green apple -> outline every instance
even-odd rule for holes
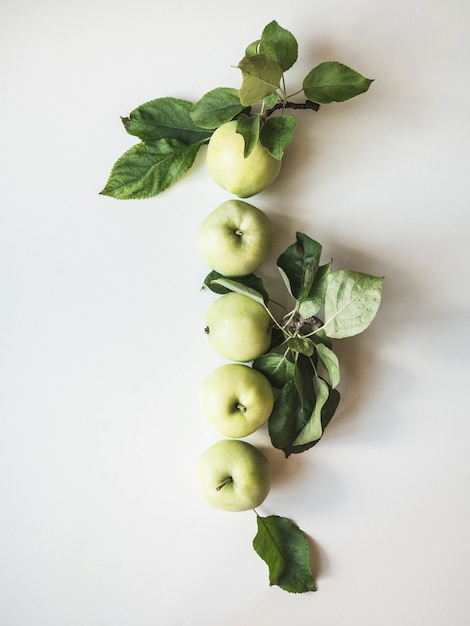
[[[267,351],[270,345],[272,329],[271,324],[271,318],[266,308],[261,304],[248,296],[234,292],[230,292],[221,296],[212,302],[207,311],[205,331],[213,348],[222,356],[232,361],[247,362],[256,358]]]
[[[267,421],[272,411],[274,403],[274,395],[273,390],[267,378],[260,372],[247,365],[231,363],[219,367],[209,374],[201,385],[199,397],[201,409],[211,424],[222,434],[228,437],[239,438],[250,435]]]
[[[207,502],[216,508],[228,511],[243,511],[256,508],[264,501],[270,491],[271,483],[271,471],[267,459],[257,447],[245,441],[231,439],[218,441],[203,452],[199,459],[197,470],[197,478],[200,491]]]
[[[241,200],[232,199],[224,202],[211,212],[204,220],[199,229],[197,237],[197,246],[201,257],[208,266],[222,275],[232,277],[248,275],[253,272],[267,259],[273,244],[273,228],[271,222],[265,213],[256,207]]]
[[[243,136],[236,132],[237,120],[226,123],[217,128],[209,140],[206,157],[206,162],[210,176],[221,186],[225,189],[241,198],[245,198],[255,195],[270,185],[277,177],[281,168],[281,160],[274,158],[259,140],[248,157],[244,157],[245,142]]]

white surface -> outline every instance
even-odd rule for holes
[[[469,462],[469,295],[468,284],[469,6],[466,0],[286,2],[241,0],[236,6],[208,0],[179,3],[3,0],[0,10],[1,74],[0,211],[0,623],[4,626],[232,626],[255,624],[315,623],[324,626],[468,625],[470,619]],[[218,438],[197,410],[197,391],[202,378],[221,361],[211,350],[201,329],[210,295],[198,291],[206,270],[196,255],[195,232],[204,216],[228,196],[206,177],[202,155],[186,179],[156,199],[122,203],[99,195],[114,160],[135,141],[124,133],[119,117],[149,99],[171,94],[194,101],[214,86],[240,86],[236,65],[244,49],[273,18],[293,32],[299,41],[300,59],[290,74],[293,85],[322,60],[340,60],[376,80],[368,93],[350,102],[298,116],[299,128],[277,183],[251,201],[271,215],[279,235],[271,261],[303,230],[323,243],[326,258],[333,257],[336,267],[386,275],[382,309],[366,333],[337,345],[343,365],[342,406],[317,448],[288,460],[270,451],[276,482],[261,512],[290,516],[311,536],[318,559],[316,593],[293,596],[267,584],[267,568],[250,547],[256,528],[253,513],[225,514],[209,508],[200,498],[193,481],[193,464],[200,451]],[[266,445],[265,431],[250,439]]]

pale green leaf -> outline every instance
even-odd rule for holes
[[[377,313],[381,300],[383,278],[352,271],[343,270],[329,274],[327,280],[327,288],[325,300],[325,319],[324,330],[329,338],[345,338],[358,334],[368,327]]]
[[[309,356],[313,355],[314,351],[314,345],[311,339],[296,335],[298,336],[289,337],[287,341],[287,345],[292,351]]]
[[[320,343],[315,346],[320,361],[328,374],[332,388],[334,388],[339,384],[340,380],[340,372],[339,361],[337,355],[329,348],[325,344]]]
[[[263,295],[251,287],[248,286],[239,281],[228,278],[222,277],[216,279],[211,282],[226,288],[233,292],[239,293],[247,296],[259,303],[265,306]]]
[[[279,88],[282,75],[282,68],[274,61],[267,56],[262,54],[257,54],[252,56],[246,56],[239,62],[238,66],[242,73],[242,85],[240,89],[240,99],[242,104],[246,106],[254,105],[267,96],[269,96]]]

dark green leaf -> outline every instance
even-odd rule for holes
[[[279,88],[282,75],[282,68],[275,62],[267,56],[262,54],[257,54],[252,56],[246,56],[239,62],[238,66],[242,73],[242,85],[240,91],[240,99],[242,104],[246,106],[254,105],[267,96],[269,96]]]
[[[231,120],[246,108],[241,104],[238,90],[233,88],[221,87],[213,90],[207,93],[195,104],[190,113],[191,118],[196,125],[205,129],[216,129],[221,125]]]
[[[319,264],[319,261],[322,249],[321,245],[303,233],[296,232],[296,243],[290,245],[285,252],[280,255],[277,261],[277,265],[287,287],[293,297],[301,302],[309,296]]]
[[[301,402],[300,406],[302,410],[309,411],[311,410],[315,403],[315,390],[313,382],[315,375],[311,359],[304,355],[298,354],[296,360],[295,365],[294,382]]]
[[[206,140],[210,137],[211,133],[206,130],[197,127],[189,115],[194,104],[185,100],[169,97],[165,97],[150,101],[140,106],[130,113],[129,118],[121,118],[125,128],[130,135],[139,137],[142,141],[154,142],[160,139],[175,139],[187,144],[191,144]]]
[[[273,387],[280,390],[289,380],[293,380],[295,368],[294,364],[283,355],[272,353],[268,353],[262,355],[254,360],[252,364],[253,369],[255,369],[263,373]]]
[[[291,380],[286,383],[276,399],[273,411],[268,421],[268,429],[272,445],[276,448],[283,450],[286,457],[306,451],[317,444],[335,412],[339,403],[340,395],[336,389],[332,389],[327,385],[329,392],[325,400],[323,395],[320,400],[319,413],[315,414],[316,392],[312,384],[310,388],[306,387],[302,392],[307,396],[306,389],[311,397],[305,397],[304,406],[299,394],[298,387],[300,379]],[[308,385],[305,375],[302,380]],[[308,430],[304,430],[310,422]],[[324,394],[324,388],[319,392]]]
[[[323,433],[334,415],[338,406],[340,399],[340,393],[335,389],[331,389],[329,396],[321,411],[321,424]],[[318,443],[320,439],[313,441],[311,441],[303,445],[297,445],[285,446],[284,451],[286,457],[292,454],[298,454],[310,449]]]
[[[253,273],[246,276],[236,278],[236,282],[241,284],[259,294],[266,305],[269,301],[269,295],[266,290],[262,279],[254,274]],[[233,290],[228,283],[220,282],[220,279],[228,279],[221,274],[215,271],[211,271],[206,277],[203,284],[209,288],[212,291],[218,294],[226,294]]]
[[[340,380],[340,370],[338,358],[336,354],[328,347],[321,343],[316,345],[316,350],[320,361],[328,374],[331,384],[332,388],[334,388],[339,384]]]
[[[326,104],[334,101],[341,102],[345,101],[367,91],[373,81],[366,78],[354,70],[338,62],[325,62],[312,69],[303,81],[303,88],[305,95],[308,99],[320,104]]]
[[[323,433],[321,417],[321,411],[329,396],[329,388],[327,384],[323,379],[317,377],[314,378],[316,397],[313,410],[307,422],[292,444],[292,446],[301,446],[320,439]]]
[[[279,160],[282,159],[284,152],[286,148],[292,140],[296,123],[296,119],[294,115],[285,113],[283,116],[270,117],[263,125],[260,134],[260,142],[266,147],[273,157]]]
[[[383,278],[347,270],[334,272],[328,275],[327,282],[327,289],[325,301],[325,315],[326,319],[324,327],[326,334],[331,338],[341,338],[350,337],[363,331],[370,325],[378,310],[381,300]]]
[[[272,21],[264,28],[259,47],[259,52],[265,54],[280,65],[284,72],[287,70],[297,61],[298,55],[298,43],[294,36],[288,31],[280,26],[276,21]]]
[[[258,142],[260,129],[260,115],[255,115],[249,116],[241,115],[237,120],[236,132],[242,135],[245,143],[244,154],[245,158],[249,156]]]
[[[262,517],[257,514],[257,533],[253,541],[253,548],[260,557],[268,565],[270,586],[275,585],[290,593],[302,593],[315,590],[315,584],[310,563],[310,552],[307,538],[304,532],[289,519],[274,515]]]
[[[283,450],[290,447],[306,422],[308,418],[308,412],[302,415],[301,401],[294,380],[291,379],[284,385],[275,401],[273,410],[268,421],[268,430],[272,444],[275,448]]]
[[[100,194],[111,196],[118,199],[142,199],[152,197],[162,192],[179,180],[190,168],[193,164],[198,151],[203,143],[187,145],[180,141],[168,139],[162,139],[152,143],[140,143],[134,146],[126,152],[117,160],[112,169],[106,185]]]
[[[300,303],[299,308],[299,314],[305,319],[309,318],[316,315],[324,305],[326,293],[327,277],[330,273],[332,268],[332,262],[325,265],[319,266],[307,298]]]

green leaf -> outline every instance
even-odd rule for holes
[[[236,282],[242,284],[256,292],[262,297],[265,304],[269,303],[269,295],[265,288],[263,280],[253,273],[242,277],[237,277]],[[225,294],[234,290],[217,281],[220,279],[228,278],[213,270],[206,277],[203,284],[205,286],[215,293],[220,294]]]
[[[297,61],[298,55],[298,44],[296,38],[287,30],[281,27],[276,21],[272,21],[264,28],[259,46],[259,52],[267,55],[281,66],[283,71],[288,70]]]
[[[275,92],[270,95],[265,97],[264,100],[264,104],[266,109],[269,109],[275,106],[275,105],[279,99],[279,96],[277,92]]]
[[[310,554],[307,536],[299,527],[287,518],[274,515],[262,517],[257,514],[257,533],[253,541],[253,548],[263,561],[268,565],[269,575],[269,584],[278,586],[285,591],[292,593],[302,593],[316,590],[310,563]]]
[[[252,364],[253,369],[255,369],[263,373],[273,387],[280,390],[289,380],[293,380],[295,368],[294,364],[282,355],[274,353],[268,353],[262,355],[254,360]]]
[[[161,139],[175,139],[187,144],[198,143],[208,139],[211,133],[204,129],[198,128],[189,115],[194,104],[188,101],[170,97],[165,97],[152,100],[138,107],[126,118],[121,118],[125,128],[130,135],[139,137],[144,142],[154,142]]]
[[[296,123],[296,118],[293,114],[285,114],[281,116],[271,117],[263,124],[260,134],[260,141],[268,150],[274,158],[281,160],[286,148],[292,140]]]
[[[345,338],[358,334],[367,328],[374,318],[380,305],[381,299],[383,277],[377,277],[358,272],[344,270],[331,273],[327,279],[327,288],[325,302],[325,319],[324,330],[329,338]]]
[[[212,283],[225,287],[230,291],[242,294],[247,296],[251,298],[264,306],[265,304],[264,300],[263,295],[256,290],[240,281],[238,280],[222,277],[212,281]]]
[[[294,379],[289,379],[282,388],[274,404],[273,410],[268,421],[268,430],[272,445],[278,449],[285,450],[290,447],[308,419],[308,414],[302,412],[301,401]]]
[[[331,272],[332,266],[332,262],[318,267],[318,269],[315,276],[307,298],[300,303],[298,309],[300,315],[305,319],[309,318],[316,315],[324,305],[326,295],[327,277]]]
[[[367,91],[374,80],[366,78],[354,70],[338,62],[325,62],[312,69],[303,81],[303,89],[306,97],[315,102],[321,104],[326,104],[334,101],[341,102],[345,101]]]
[[[329,388],[327,384],[323,379],[316,377],[315,379],[315,384],[316,398],[313,411],[307,423],[291,445],[296,446],[300,446],[318,440],[322,437],[323,431],[321,416],[321,411],[329,396]]]
[[[224,87],[220,87],[212,90],[204,95],[194,106],[190,112],[191,118],[196,125],[205,129],[216,129],[221,125],[231,120],[246,108],[241,103],[238,89]]]
[[[330,389],[330,393],[321,411],[321,424],[323,433],[334,415],[338,406],[340,399],[340,395],[337,389]],[[283,450],[287,458],[292,453],[297,454],[302,453],[316,445],[321,439],[310,441],[302,445],[294,445],[288,446]]]
[[[324,344],[320,343],[315,346],[320,361],[328,374],[331,384],[332,388],[334,388],[339,384],[340,380],[340,370],[338,358],[334,352]]]
[[[327,385],[328,393],[326,399],[320,396],[320,402],[316,410],[315,388],[312,381],[308,392],[306,393],[307,387],[303,389],[304,399],[303,404],[298,391],[299,383],[308,383],[304,374],[303,381],[291,379],[286,382],[276,399],[273,410],[268,421],[268,430],[272,445],[276,448],[282,450],[286,457],[306,451],[317,444],[335,412],[339,403],[340,395],[336,389],[332,389]],[[310,431],[305,431],[301,439],[296,441],[307,426],[311,422],[309,427]],[[315,437],[319,434],[318,439],[310,439],[310,436]],[[322,380],[319,387],[327,384]],[[319,393],[325,393],[323,387]],[[313,415],[319,408],[319,413]]]
[[[260,128],[260,115],[254,115],[250,116],[242,115],[238,118],[237,123],[236,132],[243,136],[245,144],[244,153],[244,157],[247,158],[253,150],[257,143],[259,138]]]
[[[308,413],[314,405],[315,401],[315,391],[313,381],[315,373],[312,361],[307,355],[297,354],[295,365],[294,382],[301,402],[300,407]]]
[[[300,336],[291,336],[287,341],[287,346],[293,351],[304,355],[309,356],[313,355],[314,351],[314,346],[313,342],[309,338]]]
[[[245,55],[248,56],[253,56],[259,53],[259,49],[260,39],[258,39],[247,46],[245,50]]]
[[[238,67],[242,72],[242,85],[240,89],[240,99],[242,104],[246,106],[250,106],[255,104],[278,89],[283,72],[281,67],[275,62],[267,56],[262,54],[258,54],[251,56],[246,56],[239,62]]]
[[[199,149],[203,143],[187,145],[180,141],[169,139],[161,139],[155,142],[149,143],[142,142],[134,146],[126,152],[117,160],[112,169],[106,185],[100,193],[119,199],[142,199],[152,197],[162,192],[175,183],[188,171],[193,164]]]
[[[277,261],[278,268],[291,295],[298,301],[302,301],[308,298],[319,265],[319,261],[322,249],[321,245],[303,233],[296,232],[296,243],[290,245],[285,252],[280,255]]]

